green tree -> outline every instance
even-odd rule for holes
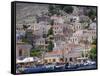
[[[48,51],[52,51],[54,46],[53,41],[53,34],[54,36],[53,32],[53,28],[51,27],[48,31],[47,38],[48,36],[48,42],[47,40],[48,44],[48,48],[47,46]]]
[[[37,57],[41,55],[41,52],[36,51],[32,51],[31,54],[31,56],[37,56]]]
[[[81,56],[84,57],[84,52],[82,50]]]
[[[71,6],[65,6],[63,9],[66,13],[71,14],[73,12],[74,8]]]
[[[35,48],[36,49],[32,49],[30,53],[30,56],[37,56],[37,57],[41,55],[41,51],[40,50]]]
[[[56,8],[60,8],[58,9],[63,10],[63,7],[64,9],[65,5],[57,5]]]
[[[47,34],[43,34],[43,38],[46,38],[47,36]]]
[[[54,10],[54,6],[53,5],[49,5],[48,9],[49,7],[49,11],[50,11]]]
[[[49,9],[48,10],[51,15],[57,14],[56,13],[56,11],[54,6],[53,5],[49,5]]]
[[[28,38],[22,37],[22,42],[28,43],[30,42],[26,39]]]
[[[92,48],[90,51],[89,58],[92,60],[96,60],[96,55],[97,57],[96,52],[96,47]]]
[[[80,40],[80,43],[84,44],[84,48],[85,48],[82,54],[82,57],[87,57],[87,51],[86,53],[89,43],[89,42],[86,38],[86,40],[81,39],[83,40]]]
[[[48,10],[51,15],[58,14],[56,15],[60,15],[60,11],[59,13],[60,8],[56,5],[49,5]]]
[[[25,33],[25,40],[34,47],[34,43],[33,45],[34,41],[34,38],[32,30],[26,30]]]
[[[47,36],[52,35],[53,35],[53,28],[51,27],[48,31],[48,32]]]
[[[54,20],[51,20],[50,24],[53,26],[54,22]]]
[[[84,29],[88,29],[89,28],[89,24],[86,26],[84,26]]]
[[[53,42],[51,41],[49,41],[48,46],[48,51],[52,51],[54,46]]]
[[[93,21],[96,16],[96,11],[92,9],[88,12],[89,19],[90,17],[91,21],[92,19]]]
[[[94,39],[92,43],[92,44],[96,45],[96,43],[97,39]]]

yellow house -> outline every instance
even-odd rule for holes
[[[44,63],[49,63],[62,62],[64,61],[63,56],[63,52],[61,51],[54,51],[46,53],[44,60]]]
[[[70,63],[74,63],[81,62],[77,60],[82,57],[81,54],[82,56],[82,52],[84,49],[85,48],[80,45],[73,44],[71,43],[72,44],[67,44],[64,50],[54,50],[51,52],[47,52],[45,55],[44,59],[44,63],[52,63],[59,62]]]

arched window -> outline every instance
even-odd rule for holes
[[[19,49],[19,56],[22,56],[22,49]]]
[[[53,59],[53,62],[56,62],[56,59]]]
[[[71,56],[70,61],[73,61]]]

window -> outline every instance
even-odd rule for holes
[[[94,39],[93,35],[92,38],[93,39]]]
[[[73,61],[72,58],[72,56],[69,60],[72,62]]]
[[[49,62],[51,62],[51,59],[49,59]]]
[[[19,49],[19,56],[22,56],[22,49]]]
[[[65,63],[66,62],[68,61],[66,57]]]
[[[60,61],[64,61],[64,59],[62,58],[60,58]]]
[[[45,60],[43,61],[46,63],[49,61]]]
[[[55,58],[54,60],[53,58],[53,62],[56,62]]]

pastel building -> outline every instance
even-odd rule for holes
[[[62,55],[62,51],[60,50],[61,51],[57,50],[58,51],[54,50],[56,51],[49,52],[45,54],[44,63],[49,63],[62,62],[63,60]]]
[[[49,44],[46,44],[45,38],[41,38],[43,37],[36,39],[35,44],[36,47],[42,49],[46,49],[48,45]]]
[[[84,51],[84,47],[83,47],[80,45],[72,43],[66,45],[66,50],[68,50],[68,51],[65,55],[66,61],[70,63],[77,63],[78,62],[78,58],[81,58],[82,56],[82,51]]]
[[[89,29],[96,30],[96,23],[94,22],[90,24]]]
[[[53,27],[54,35],[59,35],[57,34],[62,35],[63,35],[63,31],[64,25],[62,24],[54,24]]]
[[[67,15],[67,19],[66,17],[67,22],[69,22],[74,23],[79,22],[79,16],[73,15]]]
[[[50,18],[52,19],[50,20],[54,20],[54,24],[55,23],[63,24],[64,22],[63,16],[59,16],[61,15],[57,16],[56,14]]]
[[[34,29],[34,34],[36,35],[40,35],[47,34],[49,29],[50,29],[51,26],[46,22],[41,22],[43,21],[40,22],[35,24]]]
[[[82,28],[82,27],[81,23],[75,23],[71,24],[74,25],[72,27],[73,31],[81,30]]]
[[[16,45],[16,58],[25,57],[29,57],[30,55],[30,49],[33,47],[29,44],[27,44],[23,42],[17,42]]]
[[[21,24],[16,24],[16,41],[22,40],[20,39],[22,38],[20,37],[25,36],[25,30],[23,29],[23,25]]]
[[[70,38],[68,42],[70,43],[73,43],[78,44],[80,39],[78,36],[73,36],[71,37]]]
[[[89,40],[87,41],[92,42],[94,38],[95,40],[96,38],[96,30],[82,30],[83,35],[82,33],[83,36],[81,36],[82,40]]]
[[[77,45],[73,43],[70,44],[65,44],[63,48],[63,50],[54,50],[50,52],[48,52],[45,54],[45,58],[44,59],[45,63],[61,62],[70,63],[71,63],[71,64],[79,62],[82,62],[77,59],[82,58],[82,52],[85,52],[84,47],[80,45]]]
[[[53,27],[54,35],[60,34],[61,36],[63,34],[64,22],[64,21],[63,17],[59,15],[60,16],[55,15],[51,17],[51,20],[55,21],[54,22]]]
[[[88,37],[88,41],[91,42],[94,40],[92,39],[96,39],[96,30],[89,30],[87,31]]]
[[[54,44],[54,49],[53,47],[54,52],[56,50],[64,50],[66,42],[62,41],[55,41]]]
[[[84,60],[80,58],[83,58],[82,56],[82,52],[84,54],[84,59],[88,59],[88,57],[86,57],[86,53],[87,55],[91,47],[90,46],[86,48],[85,46],[79,44],[69,43],[70,44],[66,44],[65,50],[66,50],[68,51],[64,53],[64,55],[66,62],[73,63],[82,62]],[[82,60],[79,60],[80,59]]]
[[[91,21],[88,16],[82,15],[80,15],[79,18],[79,22],[85,22],[89,23]]]
[[[41,14],[40,16],[36,16],[37,23],[41,22],[45,22],[49,23],[50,21],[50,20],[49,16]]]
[[[65,41],[66,39],[65,35],[64,34],[62,35],[56,34],[58,35],[54,35],[54,41]]]
[[[72,38],[71,36],[69,42],[69,43],[73,43],[77,44],[81,41],[79,40],[89,40],[87,41],[92,42],[94,38],[95,40],[96,38],[96,30],[79,30],[74,33],[73,34]]]

